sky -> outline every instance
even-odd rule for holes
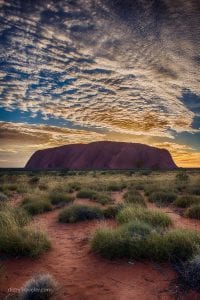
[[[49,0],[0,0],[0,167],[23,167],[33,152],[39,149],[74,143],[86,143],[102,140],[137,142],[168,149],[177,165],[181,167],[200,167],[200,0]]]

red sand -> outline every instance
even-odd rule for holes
[[[168,263],[164,265],[159,265],[148,262],[120,261],[109,261],[101,258],[90,251],[88,244],[88,239],[92,232],[99,226],[100,222],[96,221],[81,222],[76,224],[61,224],[57,222],[58,209],[38,216],[34,218],[34,223],[41,228],[46,229],[52,241],[53,248],[38,259],[33,260],[28,258],[16,258],[8,259],[3,262],[6,275],[0,280],[0,300],[6,295],[8,288],[20,288],[30,278],[35,274],[39,272],[48,272],[53,275],[59,284],[59,289],[58,300],[70,299],[75,300],[93,299],[124,300],[155,300],[159,299],[164,300],[170,299],[193,300],[199,300],[200,296],[192,292],[186,295],[176,298],[173,292],[169,287],[170,281],[176,277]],[[193,228],[193,221],[184,219],[183,217],[176,217],[170,213],[177,226]],[[109,226],[115,226],[114,221],[108,221]]]

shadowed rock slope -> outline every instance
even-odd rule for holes
[[[30,158],[25,167],[29,169],[59,169],[80,170],[111,169],[131,169],[135,168],[154,169],[174,169],[176,166],[169,152],[165,149],[161,149],[142,144],[136,143],[115,142],[109,141],[101,141],[87,144],[73,144],[36,151]]]

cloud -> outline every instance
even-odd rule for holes
[[[199,2],[194,0],[186,1],[182,0],[176,1],[165,0],[155,1],[139,0],[133,1],[127,0],[123,1],[81,0],[75,2],[65,1],[38,1],[34,2],[14,1],[1,1],[1,38],[4,45],[1,54],[2,93],[0,97],[1,106],[9,110],[19,109],[23,111],[29,111],[36,115],[41,112],[45,117],[63,118],[76,124],[92,127],[96,127],[128,134],[146,134],[164,136],[172,136],[172,130],[177,132],[186,131],[193,132],[192,123],[196,113],[181,101],[183,90],[188,89],[196,95],[200,95],[199,78],[199,66],[196,61],[199,54],[199,38],[200,18],[198,12]]]
[[[91,140],[95,141],[99,140],[104,139],[104,135],[89,131],[80,130],[63,128],[54,126],[49,127],[44,125],[30,125],[22,123],[0,122],[0,140],[1,144],[0,151],[0,163],[2,167],[4,166],[23,167],[27,161],[34,151],[40,149],[54,147],[65,144],[76,143],[87,143],[91,141]]]
[[[193,167],[199,166],[200,158],[200,154],[197,150],[182,144],[178,144],[169,138],[139,135],[125,134],[117,132],[98,133],[93,131],[63,128],[62,127],[41,125],[33,125],[22,123],[4,122],[0,122],[0,141],[1,145],[0,150],[0,163],[1,167],[23,167],[26,163],[32,154],[34,152],[39,149],[49,148],[72,143],[88,143],[92,141],[106,140],[142,143],[147,144],[161,148],[164,148],[169,150],[178,166]]]

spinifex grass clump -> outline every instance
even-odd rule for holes
[[[177,197],[177,196],[174,192],[166,191],[162,190],[164,191],[158,191],[150,193],[149,197],[149,201],[154,202],[159,205],[166,205],[171,203],[175,201]]]
[[[180,230],[173,230],[161,233],[145,222],[133,221],[114,229],[103,227],[96,231],[91,240],[91,249],[95,252],[106,258],[113,259],[121,258],[142,259],[147,259],[155,261],[175,261],[180,260],[184,261],[190,258],[197,253],[200,245],[200,234],[194,231]]]
[[[103,211],[104,217],[107,218],[115,218],[116,216],[119,212],[124,206],[123,204],[117,204],[115,205],[111,205],[106,207]]]
[[[4,193],[0,192],[0,201],[7,201],[8,199],[8,198]]]
[[[177,270],[179,275],[179,279],[182,284],[184,288],[191,288],[200,292],[200,255],[198,255],[196,256],[190,260],[188,262],[179,264],[176,266],[176,270]]]
[[[113,202],[112,198],[104,193],[97,192],[93,190],[87,189],[82,189],[84,190],[80,190],[77,194],[77,198],[87,199],[85,198],[87,198],[91,200],[99,203],[103,205],[110,204]]]
[[[28,281],[25,284],[20,295],[20,299],[23,300],[47,300],[52,299],[55,295],[57,291],[57,284],[53,277],[49,274],[38,274]]]
[[[192,195],[181,195],[183,196],[179,196],[174,203],[176,207],[186,208],[194,204],[200,204],[200,197]]]
[[[39,255],[49,249],[51,244],[47,237],[45,233],[37,231],[34,229],[24,227],[28,223],[29,219],[24,210],[17,208],[17,210],[12,208],[6,207],[0,210],[0,252],[6,254],[13,256],[29,256],[34,257]]]
[[[18,184],[14,183],[8,183],[7,182],[3,183],[0,187],[0,191],[4,194],[8,196],[11,195],[18,190]]]
[[[81,188],[81,184],[78,182],[70,182],[68,185],[68,192],[72,192],[79,191]]]
[[[157,227],[166,228],[173,224],[172,223],[171,219],[165,213],[151,210],[149,210],[140,206],[136,206],[130,205],[122,209],[117,216],[117,219],[119,223],[125,223],[136,220],[143,221],[155,227]]]
[[[49,199],[46,195],[40,194],[36,194],[34,195],[30,195],[28,196],[23,200],[21,205],[23,209],[25,209],[30,215],[34,215],[42,213],[47,211],[51,211],[53,208],[53,207]]]
[[[198,205],[193,205],[186,210],[185,215],[190,218],[200,220],[200,204],[196,204]]]
[[[49,195],[49,199],[51,203],[51,204],[56,205],[60,205],[60,206],[71,203],[76,199],[74,197],[70,195],[65,192],[57,190],[52,190],[54,191],[51,191]]]
[[[59,221],[65,223],[72,223],[80,221],[90,220],[95,219],[99,219],[103,218],[103,214],[102,210],[98,207],[92,206],[74,204],[67,207],[62,210],[59,215]]]
[[[141,205],[142,206],[146,206],[146,204],[143,197],[142,196],[137,190],[133,189],[129,189],[124,195],[124,199],[126,203],[133,204]]]
[[[125,182],[111,182],[106,186],[106,190],[109,191],[113,191],[113,192],[117,191],[121,191],[128,186],[127,185]]]
[[[37,185],[39,183],[40,179],[40,178],[36,176],[32,176],[34,177],[30,178],[29,183],[31,185]]]
[[[200,196],[200,183],[196,183],[188,187],[188,191],[190,194]]]
[[[77,198],[87,198],[91,200],[95,200],[97,198],[98,194],[96,191],[88,189],[84,189],[80,190],[77,194]]]
[[[176,175],[176,180],[179,181],[184,182],[188,182],[190,179],[189,175],[184,171],[180,171],[182,172],[178,172]]]

